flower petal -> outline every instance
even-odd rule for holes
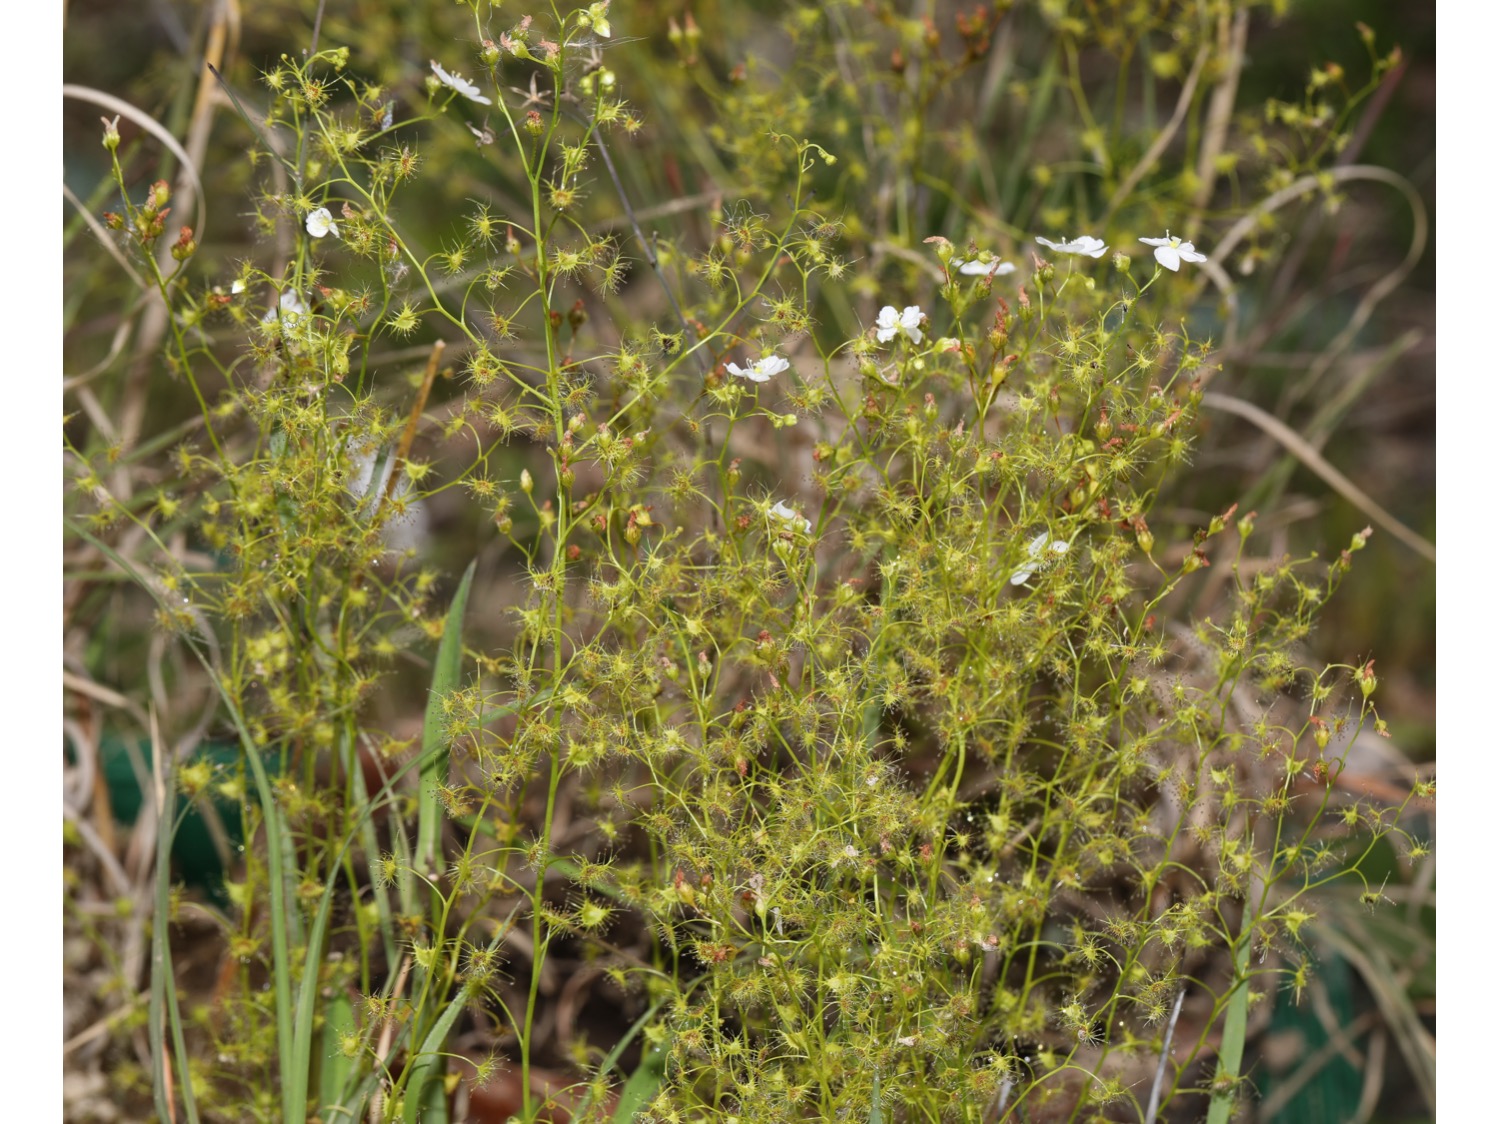
[[[1180,256],[1176,248],[1169,245],[1158,245],[1154,251],[1154,256],[1160,265],[1174,272],[1179,270],[1180,262]]]
[[[336,238],[338,234],[337,227],[329,210],[325,207],[320,207],[310,212],[305,221],[305,227],[309,235],[315,238],[320,238],[332,233]]]
[[[455,72],[451,73],[447,71],[434,60],[430,60],[431,67],[434,74],[442,84],[452,89],[470,100],[479,104],[488,105],[492,104],[491,99],[480,93],[478,86],[468,81]]]
[[[771,515],[783,521],[794,525],[799,524],[803,533],[810,533],[812,528],[810,521],[801,516],[782,501],[778,501],[770,510]]]

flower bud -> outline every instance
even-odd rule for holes
[[[1153,534],[1146,528],[1142,522],[1136,529],[1137,541],[1143,552],[1149,555],[1153,549],[1154,541]]]
[[[1373,671],[1374,661],[1371,659],[1355,674],[1364,698],[1368,699],[1376,689],[1378,681]]]
[[[189,227],[183,226],[180,231],[179,237],[170,249],[171,256],[178,262],[184,261],[196,251],[197,245],[193,238],[193,230]]]
[[[532,494],[534,484],[531,475],[527,469],[523,469],[520,476],[520,486],[522,491],[528,496]]]
[[[1216,535],[1222,532],[1228,519],[1232,517],[1237,508],[1237,502],[1221,515],[1213,517],[1209,525],[1209,535]]]
[[[112,119],[100,117],[104,125],[103,146],[108,150],[112,152],[116,150],[120,142],[120,135],[118,129],[119,114]]]
[[[575,471],[570,467],[564,467],[559,474],[559,480],[564,490],[571,489],[575,481]]]
[[[1095,431],[1096,435],[1101,442],[1106,442],[1111,436],[1113,432],[1113,426],[1106,409],[1101,409],[1098,421],[1095,426]]]
[[[951,260],[954,250],[951,242],[943,236],[931,236],[923,240],[929,244],[935,244],[935,251],[940,261],[945,265]]]
[[[1355,551],[1363,549],[1372,533],[1372,526],[1366,526],[1363,530],[1354,535],[1349,546],[1349,551]]]
[[[480,57],[483,63],[489,67],[496,66],[501,56],[501,52],[493,40],[485,39],[483,42]]]
[[[540,113],[535,110],[530,110],[527,114],[525,124],[526,130],[533,136],[539,136],[544,130],[544,123]]]
[[[1247,539],[1253,531],[1257,512],[1251,511],[1239,520],[1237,525],[1241,539]]]
[[[146,205],[159,211],[171,199],[171,189],[165,180],[158,180],[153,183],[150,189]]]

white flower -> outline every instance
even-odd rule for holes
[[[1012,585],[1024,584],[1033,576],[1043,549],[1048,549],[1058,554],[1066,552],[1070,545],[1061,539],[1051,541],[1049,548],[1047,546],[1048,534],[1043,532],[1028,544],[1027,552],[1031,560],[1013,572],[1009,580]]]
[[[790,365],[788,361],[776,355],[771,355],[755,361],[746,369],[733,362],[727,363],[726,368],[731,375],[748,379],[757,383],[767,382],[770,378],[789,369]]]
[[[285,321],[290,322],[301,316],[306,315],[309,310],[296,291],[289,289],[281,293],[279,300],[279,317]],[[264,315],[263,322],[268,323],[278,318],[278,308],[273,308]]]
[[[325,207],[320,207],[309,213],[305,223],[308,234],[315,238],[321,238],[330,233],[338,238],[338,230],[330,211]]]
[[[1085,235],[1074,240],[1057,243],[1043,237],[1035,238],[1038,243],[1059,253],[1080,254],[1096,258],[1101,257],[1108,249],[1107,245],[1100,239]]]
[[[1179,238],[1170,236],[1168,228],[1165,238],[1139,238],[1142,243],[1155,247],[1154,254],[1155,258],[1160,265],[1172,271],[1178,271],[1181,262],[1199,263],[1207,260],[1206,256],[1196,251],[1192,242],[1184,242]]]
[[[809,520],[801,516],[782,501],[779,501],[768,510],[770,515],[793,526],[799,525],[803,533],[811,533],[812,526]]]
[[[449,73],[434,60],[430,62],[432,71],[442,84],[454,90],[470,100],[483,105],[492,105],[491,99],[480,93],[478,86],[469,82],[457,73]]]
[[[987,263],[977,258],[968,260],[954,259],[949,263],[951,269],[955,269],[961,274],[971,276],[1002,276],[1014,272],[1016,267],[1013,263],[1001,261],[997,257]]]
[[[919,326],[923,316],[922,310],[917,306],[907,306],[899,314],[893,306],[883,306],[877,320],[877,338],[881,343],[888,342],[898,334],[904,334],[915,344],[919,345],[922,341],[923,334]]]
[[[231,283],[231,295],[237,295],[242,293],[247,290],[245,280],[237,278]]]
[[[427,539],[431,521],[429,512],[423,500],[411,495],[410,479],[403,473],[398,479],[392,494],[406,501],[403,511],[388,516],[382,528],[382,535],[388,548],[398,551],[421,548]],[[367,496],[384,496],[397,459],[393,451],[378,455],[376,450],[350,452],[349,465],[351,471],[344,485],[355,501],[365,501]],[[378,461],[381,470],[377,479],[374,471]]]

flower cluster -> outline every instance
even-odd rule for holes
[[[1206,262],[1207,257],[1196,250],[1193,243],[1171,236],[1168,228],[1165,238],[1139,238],[1140,242],[1155,247],[1154,254],[1156,261],[1163,267],[1174,272],[1179,270],[1181,262],[1196,263]],[[1087,235],[1083,235],[1074,240],[1064,240],[1059,243],[1043,237],[1036,237],[1037,243],[1060,253],[1084,255],[1095,258],[1101,257],[1109,247],[1100,239]]]

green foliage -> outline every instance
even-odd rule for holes
[[[191,230],[170,243],[165,180],[141,196],[105,134],[122,203],[115,246],[169,307],[164,360],[197,404],[152,493],[119,500],[109,484],[119,449],[71,440],[73,535],[111,550],[129,538],[162,634],[197,654],[242,742],[242,763],[191,783],[241,803],[248,841],[221,936],[236,966],[211,1019],[184,1038],[171,993],[162,862],[152,1027],[170,1004],[174,1057],[205,1056],[197,1106],[205,1119],[443,1119],[447,1073],[484,1084],[502,1064],[450,1055],[459,1024],[483,1028],[520,1075],[521,1118],[536,1120],[548,960],[564,948],[594,964],[643,1018],[610,1053],[568,1041],[582,1120],[1103,1118],[1143,1113],[1177,993],[1190,988],[1202,1033],[1156,1091],[1226,1118],[1239,1082],[1247,1010],[1277,988],[1304,986],[1311,898],[1393,835],[1408,801],[1349,800],[1335,784],[1357,732],[1378,728],[1373,664],[1315,666],[1303,643],[1368,533],[1331,560],[1251,557],[1255,515],[1206,517],[1190,541],[1158,541],[1148,521],[1195,454],[1198,413],[1217,365],[1204,286],[1214,284],[1231,331],[1239,314],[1227,250],[1242,271],[1280,252],[1272,195],[1310,175],[1329,206],[1343,182],[1327,173],[1365,89],[1319,69],[1301,100],[1235,116],[1235,22],[1258,5],[1007,5],[923,21],[882,3],[790,7],[762,49],[731,56],[733,8],[660,26],[653,6],[603,3],[516,20],[474,0],[469,39],[416,80],[381,49],[397,17],[323,27],[351,45],[285,54],[239,95],[255,145],[252,221],[267,245],[236,267],[200,270]],[[394,545],[440,505],[480,549],[446,611],[435,547]],[[420,749],[383,723],[382,694],[436,641]],[[1134,240],[1170,227],[1212,256],[1164,270]],[[1115,243],[1111,256],[1036,255],[1031,237],[1094,231]],[[708,199],[644,208],[686,165],[715,183]],[[1108,59],[1118,84],[1086,89],[1082,51]],[[1047,44],[1033,72],[1020,67],[1019,41]],[[490,635],[463,646],[465,605]],[[639,1035],[641,1059],[627,1071],[618,1046]],[[1216,1078],[1207,1034],[1226,1021]]]

